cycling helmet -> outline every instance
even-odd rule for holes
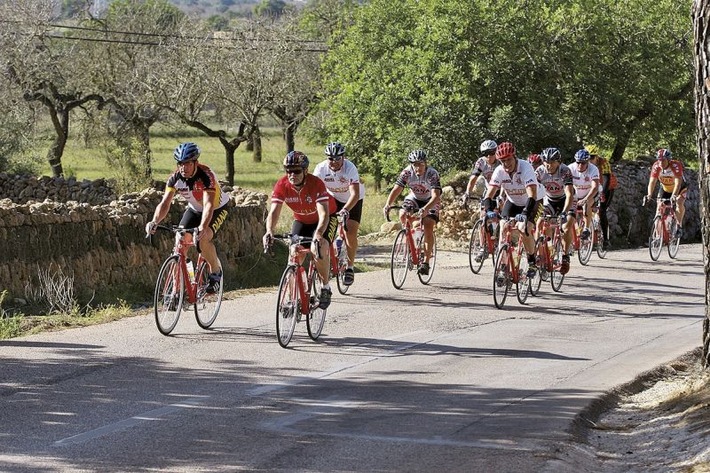
[[[514,145],[510,142],[504,142],[497,147],[495,155],[497,160],[505,159],[509,157],[515,157],[516,151]]]
[[[421,149],[417,149],[410,152],[408,156],[408,162],[413,163],[421,161],[426,161],[427,157],[427,155],[425,151]]]
[[[591,156],[599,156],[599,147],[593,144],[589,144],[585,146],[585,149],[589,152]]]
[[[485,156],[494,155],[497,147],[497,143],[495,141],[491,140],[486,140],[481,143],[480,148],[480,152]]]
[[[663,148],[662,148],[657,151],[657,160],[668,159],[672,159],[672,154],[670,150]]]
[[[584,163],[589,161],[590,157],[590,153],[585,149],[579,149],[575,154],[574,158],[577,163]]]
[[[561,161],[561,154],[558,148],[550,147],[552,148],[547,148],[542,151],[541,157],[544,162],[548,162]]]
[[[186,142],[188,143],[183,143],[177,146],[174,152],[174,158],[178,163],[182,163],[193,160],[197,160],[200,155],[200,149],[196,144],[191,142]]]
[[[542,157],[538,154],[533,153],[528,156],[528,161],[535,167],[539,166],[542,162]]]
[[[303,153],[299,151],[290,151],[286,156],[283,163],[284,167],[294,167],[299,166],[304,169],[308,168],[309,164],[309,160],[307,156]]]
[[[341,143],[337,142],[332,142],[325,146],[325,155],[331,158],[342,158],[345,153],[345,147]]]

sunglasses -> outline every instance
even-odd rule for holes
[[[343,160],[343,156],[337,156],[333,157],[329,157],[327,158],[329,161],[338,162],[342,160]]]
[[[299,168],[294,168],[296,169],[285,169],[286,174],[290,174],[299,175],[303,173],[303,169]]]

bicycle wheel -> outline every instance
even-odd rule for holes
[[[580,264],[587,265],[591,257],[593,249],[593,235],[590,234],[589,238],[583,239],[580,237],[579,242],[580,248],[579,246],[578,257]]]
[[[671,220],[670,230],[670,236],[671,234],[670,240],[668,244],[668,254],[671,259],[675,259],[678,253],[680,242],[680,238],[676,237],[677,226],[677,222],[675,218]]]
[[[547,270],[545,266],[547,258],[546,259],[547,245],[544,239],[538,239],[535,250],[536,258],[538,269],[534,278],[530,282],[530,291],[531,295],[536,296],[538,295],[544,276],[548,276]]]
[[[310,291],[309,313],[306,319],[307,330],[310,337],[314,341],[318,339],[322,331],[326,317],[327,309],[323,309],[319,308],[319,298],[322,287],[323,284],[317,274],[313,274],[312,277],[312,281]],[[315,272],[315,267],[313,267],[313,271]]]
[[[337,259],[337,267],[334,276],[336,277],[337,287],[340,294],[344,295],[349,291],[350,286],[344,283],[344,277],[348,262],[346,254],[346,250],[344,246],[341,250],[342,254]],[[331,252],[335,250],[334,245],[331,249]]]
[[[429,271],[427,275],[424,275],[418,272],[417,271],[418,277],[421,283],[427,285],[431,281],[436,264],[436,254],[437,250],[436,245],[436,236],[434,233],[433,237],[434,239],[432,249],[432,253],[431,257],[429,261]],[[420,261],[424,261],[423,243],[421,244],[422,249],[420,252]]]
[[[516,250],[518,253],[518,276],[516,284],[516,292],[517,298],[520,304],[524,304],[526,301],[530,292],[530,288],[531,280],[528,278],[527,273],[529,266],[526,252],[524,250],[520,251]]]
[[[403,229],[397,234],[392,248],[391,259],[391,278],[393,285],[396,289],[401,289],[405,281],[409,267],[410,255],[406,235],[407,229]]]
[[[224,281],[220,282],[218,292],[210,294],[206,292],[209,281],[209,267],[207,263],[203,261],[200,265],[195,276],[195,280],[196,300],[194,306],[196,320],[198,325],[204,329],[209,329],[216,319],[221,307],[223,296]]]
[[[555,243],[553,247],[553,253],[551,256],[553,269],[550,275],[550,280],[553,291],[558,292],[560,291],[565,275],[560,273],[560,269],[562,261],[562,257],[564,253],[562,249],[562,243],[559,238]]]
[[[167,258],[162,265],[157,279],[154,294],[154,311],[156,324],[159,331],[164,335],[169,335],[175,327],[179,319],[182,309],[185,290],[182,269],[179,263],[179,258],[176,254]]]
[[[282,275],[279,286],[276,315],[276,324],[277,338],[279,343],[282,347],[286,348],[290,341],[294,332],[298,314],[300,309],[300,305],[297,281],[298,274],[295,266],[288,266]]]
[[[474,274],[478,274],[482,267],[484,261],[487,254],[477,262],[476,258],[484,247],[480,242],[481,237],[480,233],[483,226],[483,221],[482,219],[475,222],[471,235],[469,245],[469,265],[471,270]]]
[[[508,259],[508,244],[503,244],[498,250],[496,255],[493,278],[493,295],[496,308],[502,309],[506,300],[511,284],[512,284]]]
[[[596,227],[594,232],[595,240],[595,244],[596,252],[600,259],[604,259],[607,255],[607,251],[605,247],[605,240],[603,232],[600,227]]]
[[[657,261],[659,259],[662,249],[663,244],[662,223],[660,215],[653,218],[652,229],[652,233],[649,239],[649,250],[650,256],[653,261]]]

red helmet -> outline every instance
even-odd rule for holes
[[[497,146],[495,155],[497,160],[505,159],[511,157],[515,157],[516,151],[514,145],[510,142],[504,142]]]
[[[672,154],[670,150],[661,148],[657,152],[657,160],[668,159],[672,159]]]
[[[543,162],[542,157],[538,154],[533,153],[528,156],[528,161],[535,167],[539,166]]]

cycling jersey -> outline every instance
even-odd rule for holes
[[[495,168],[491,177],[489,184],[492,186],[502,188],[505,192],[507,196],[507,200],[518,206],[525,206],[527,202],[528,196],[526,188],[531,185],[537,185],[537,195],[536,200],[540,200],[545,190],[543,186],[538,181],[534,170],[531,164],[527,160],[517,159],[517,163],[516,168],[512,175],[507,172],[502,165]]]
[[[351,161],[344,159],[342,167],[337,171],[333,171],[329,166],[328,161],[324,161],[318,164],[313,171],[313,175],[317,176],[324,182],[329,193],[339,202],[346,203],[350,197],[350,185],[354,184],[359,186],[359,200],[363,199],[365,195],[365,190],[364,186],[360,180],[358,171],[356,167]]]
[[[485,184],[485,188],[487,189],[494,170],[501,164],[497,159],[493,164],[489,163],[486,157],[480,157],[474,164],[472,168],[471,175],[474,176],[479,176],[483,175]]]
[[[579,170],[579,163],[574,162],[568,166],[572,174],[575,191],[575,198],[578,200],[584,199],[589,193],[595,180],[599,182],[600,177],[598,168],[593,163],[588,163],[587,169],[583,172]]]
[[[684,168],[682,164],[679,160],[670,160],[667,168],[663,169],[661,165],[661,161],[654,162],[649,175],[653,178],[657,178],[661,185],[664,191],[670,193],[674,191],[675,183],[675,178],[680,178],[683,184],[685,180],[684,177]]]
[[[319,220],[316,203],[320,202],[324,204],[330,213],[334,213],[336,208],[335,198],[328,193],[325,185],[322,180],[311,174],[306,174],[304,185],[298,190],[290,183],[287,176],[283,176],[275,185],[272,193],[271,202],[275,204],[285,204],[294,212],[294,219],[305,224],[310,224],[317,223]]]
[[[544,165],[539,166],[535,171],[538,180],[545,188],[545,203],[552,201],[564,201],[566,196],[565,191],[565,187],[573,184],[572,173],[567,165],[560,163],[555,173],[551,174]]]
[[[221,187],[214,172],[206,165],[198,163],[194,175],[189,178],[185,178],[178,169],[168,177],[166,184],[167,190],[173,190],[188,201],[188,207],[198,212],[203,212],[203,192],[210,190],[214,190],[213,204],[215,209],[223,207],[229,200],[229,195],[222,192]]]
[[[597,157],[598,164],[597,165],[601,176],[605,175],[609,175],[608,189],[611,190],[615,189],[617,187],[618,183],[616,176],[612,171],[609,161],[606,159],[601,157]]]
[[[413,166],[409,165],[401,172],[395,183],[397,185],[401,187],[408,187],[411,193],[405,198],[410,199],[414,199],[427,202],[431,197],[431,189],[437,189],[441,190],[440,178],[438,172],[433,168],[427,165],[425,172],[420,176],[417,175]]]

